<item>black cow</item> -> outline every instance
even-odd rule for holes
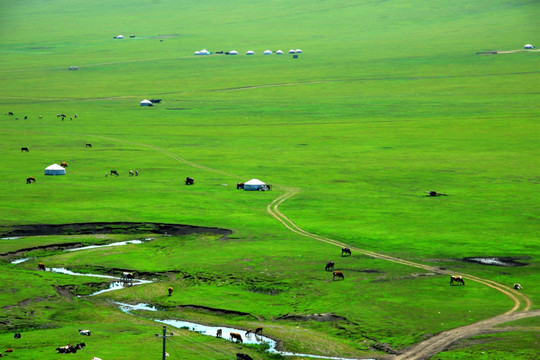
[[[237,353],[236,356],[236,360],[252,360],[254,359],[250,356],[246,354],[241,353]]]
[[[348,248],[342,248],[342,252],[341,254],[342,258],[344,256],[350,256],[351,254],[351,250]]]
[[[149,100],[153,103],[161,103],[162,99],[151,99]]]
[[[14,334],[14,338],[16,339],[20,339],[21,338],[21,334],[18,332]]]
[[[236,188],[239,189],[244,189],[244,183],[237,183]]]
[[[117,176],[119,176],[119,173],[115,170],[110,170],[110,174],[113,175],[113,174]]]
[[[29,152],[29,151],[28,147],[21,147],[21,152]]]
[[[328,261],[325,267],[325,271],[331,271],[333,270],[335,265],[333,261],[330,261],[329,263]]]
[[[194,183],[194,179],[190,177],[186,177],[185,182],[186,185],[193,185]]]
[[[9,117],[10,116],[13,116],[15,114],[12,112],[8,112]]]

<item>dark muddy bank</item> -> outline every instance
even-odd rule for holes
[[[204,233],[223,235],[233,234],[231,230],[213,227],[203,227],[188,225],[160,223],[136,222],[96,222],[94,223],[49,224],[16,225],[8,229],[0,230],[0,237],[17,237],[47,235],[77,235],[100,234],[134,234],[149,233],[173,235],[186,235]]]

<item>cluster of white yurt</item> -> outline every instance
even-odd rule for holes
[[[194,52],[194,55],[211,55],[211,52],[207,51],[209,50],[204,49],[203,50],[197,51]]]
[[[65,168],[57,164],[53,164],[45,168],[45,175],[65,175],[66,173],[66,172]]]
[[[525,46],[524,44],[524,49],[533,49],[534,47],[534,46],[530,44],[526,44]]]
[[[302,53],[302,50],[300,49],[291,49],[290,51],[289,49],[289,54],[297,54]]]

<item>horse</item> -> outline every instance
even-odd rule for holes
[[[110,174],[113,175],[113,174],[117,176],[119,176],[119,173],[115,170],[110,170]]]
[[[35,177],[29,177],[26,179],[26,183],[29,184],[33,182],[35,183],[36,181]]]
[[[169,287],[168,290],[168,296],[171,296],[173,292],[173,288],[171,287]]]
[[[29,151],[28,147],[21,147],[21,152],[29,152]]]
[[[188,185],[193,185],[194,183],[194,179],[190,177],[186,177],[185,184]]]
[[[245,337],[247,337],[251,336],[252,331],[253,330],[249,329],[245,332]]]
[[[92,144],[90,143],[86,143],[85,146],[85,148],[92,148]]]
[[[243,343],[243,341],[241,335],[237,333],[233,332],[230,333],[230,338],[234,343],[234,341],[238,342]]]
[[[346,248],[342,248],[341,256],[343,257],[344,256],[351,256],[351,250],[349,248],[345,247]]]
[[[263,327],[257,327],[255,330],[255,335],[262,335],[263,329]]]
[[[333,270],[335,265],[333,261],[329,261],[331,262],[327,262],[325,267],[325,271],[329,271]]]
[[[521,290],[522,288],[522,287],[519,283],[515,283],[513,286],[514,289],[517,290]]]
[[[44,264],[43,263],[39,263],[38,266],[38,270],[42,271],[46,271],[46,268]]]
[[[61,162],[60,166],[64,167],[62,168],[67,168],[68,167],[67,162]]]
[[[339,279],[340,277],[343,281],[344,279],[344,274],[340,271],[334,271],[333,274],[333,281],[337,278]]]
[[[223,337],[222,336],[222,329],[217,329],[216,333],[216,337],[219,338]]]
[[[464,280],[462,276],[458,276],[452,275],[450,281],[450,285],[452,285],[455,283],[453,282],[462,283],[460,284],[465,285]]]

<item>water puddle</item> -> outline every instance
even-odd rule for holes
[[[31,258],[23,258],[11,261],[11,264],[17,264],[25,262],[29,260],[34,259],[30,257]]]
[[[504,257],[468,257],[463,259],[463,261],[481,264],[484,265],[496,266],[505,267],[512,267],[525,266],[529,264],[525,263],[522,263],[516,260],[521,260],[524,258]]]

